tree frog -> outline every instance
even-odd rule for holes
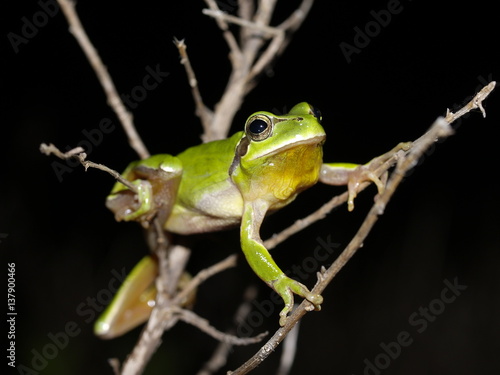
[[[138,195],[120,183],[116,183],[106,201],[107,207],[114,213],[117,220],[136,221],[146,224],[154,217],[159,218],[163,224],[165,231],[184,235],[216,231],[239,226],[241,248],[250,267],[264,282],[281,296],[285,306],[279,314],[279,325],[284,325],[293,305],[295,294],[309,301],[318,311],[323,300],[322,296],[312,292],[303,284],[285,275],[272,258],[260,237],[259,230],[266,215],[291,203],[299,193],[319,182],[331,185],[348,185],[349,195],[348,207],[351,211],[358,184],[365,181],[375,182],[380,193],[385,186],[371,167],[372,163],[361,165],[349,163],[322,163],[322,149],[326,135],[321,123],[321,113],[306,102],[295,105],[285,116],[263,111],[254,113],[247,119],[243,130],[226,139],[214,141],[189,148],[176,156],[162,154],[131,163],[122,174],[138,188]],[[152,287],[157,271],[155,261],[150,257],[146,257],[133,269],[110,306],[96,322],[95,333],[102,338],[112,338],[147,320],[156,293]]]

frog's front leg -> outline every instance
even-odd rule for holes
[[[137,188],[138,193],[136,194],[119,182],[116,183],[106,201],[106,205],[115,215],[116,221],[138,221],[146,226],[155,215],[164,223],[168,217],[174,204],[182,174],[182,164],[178,158],[171,155],[163,154],[159,154],[151,157],[147,159],[131,163],[122,174],[124,178],[132,182]]]
[[[318,311],[323,300],[322,295],[312,293],[302,284],[286,276],[272,258],[268,251],[264,246],[260,237],[259,230],[267,209],[267,204],[264,202],[253,202],[245,204],[242,218],[241,229],[241,246],[248,263],[253,270],[257,275],[280,295],[286,305],[280,313],[280,318],[279,322],[282,327],[286,322],[288,313],[292,310],[294,301],[294,293],[306,299],[314,305]]]
[[[399,143],[395,148],[388,152],[371,160],[366,164],[362,165],[350,163],[324,163],[321,168],[319,178],[320,182],[330,185],[347,185],[348,189],[348,208],[351,212],[354,207],[354,201],[360,184],[364,182],[373,182],[377,187],[379,195],[384,191],[387,177],[387,171],[377,172],[377,170],[400,150],[408,150],[411,146],[411,142]]]

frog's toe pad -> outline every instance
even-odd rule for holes
[[[320,306],[323,302],[323,297],[319,294],[309,292],[308,294],[304,296],[308,301],[312,303],[317,311],[321,310],[321,306]]]
[[[321,308],[321,304],[323,301],[323,297],[318,294],[310,292],[307,287],[297,281],[294,280],[285,276],[280,280],[274,284],[274,288],[283,299],[285,303],[285,307],[283,309],[280,313],[280,319],[279,321],[281,326],[285,325],[289,313],[293,307],[293,294],[297,294],[299,296],[304,298],[310,302],[313,306],[311,310],[315,310],[319,311]]]

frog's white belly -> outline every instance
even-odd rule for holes
[[[228,179],[220,184],[209,194],[204,194],[196,203],[192,202],[184,202],[180,198],[175,204],[171,214],[165,225],[165,229],[171,232],[183,235],[216,231],[233,227],[240,224],[243,208],[243,199],[240,192],[234,184]]]

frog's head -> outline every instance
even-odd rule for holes
[[[251,115],[246,122],[242,137],[236,149],[236,154],[230,169],[229,173],[247,201],[259,199],[267,201],[271,207],[276,204],[281,205],[288,204],[301,191],[317,183],[322,162],[322,148],[326,135],[320,123],[321,117],[320,113],[307,103],[299,103],[291,109],[289,113],[281,116],[266,112],[257,112]]]
[[[324,142],[326,135],[321,123],[321,113],[308,103],[303,102],[294,106],[288,114],[279,116],[271,113],[262,111],[254,113],[247,119],[244,130],[245,136],[239,146],[239,152],[242,159],[248,161],[262,158],[280,153],[284,151],[304,145],[317,145],[319,148]]]

